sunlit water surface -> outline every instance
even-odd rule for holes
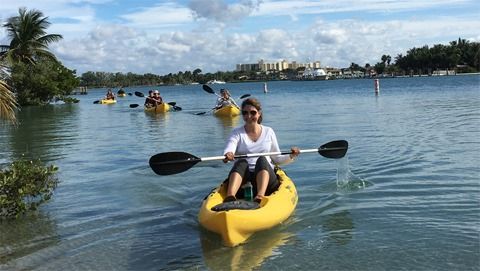
[[[260,99],[264,107],[264,124],[274,128],[283,150],[295,145],[301,148],[315,148],[331,140],[344,139],[349,141],[348,157],[341,160],[327,159],[317,154],[302,154],[295,163],[283,167],[298,186],[299,200],[295,213],[278,227],[256,234],[245,244],[235,248],[223,247],[220,237],[201,228],[196,217],[203,197],[227,175],[230,166],[218,161],[204,162],[181,174],[166,176],[155,175],[148,166],[149,157],[159,152],[184,151],[202,157],[221,155],[225,140],[233,126],[242,125],[242,119],[224,120],[209,115],[194,114],[208,110],[215,104],[215,96],[202,91],[201,85],[158,87],[166,101],[175,101],[184,110],[156,116],[144,113],[142,107],[130,108],[129,104],[142,104],[144,99],[133,96],[121,97],[116,105],[100,105],[92,103],[103,96],[105,89],[91,90],[78,104],[23,108],[19,115],[20,124],[17,129],[3,124],[0,131],[0,164],[4,164],[25,154],[59,166],[60,183],[52,200],[33,213],[14,221],[0,221],[0,270],[246,270],[250,269],[273,270],[480,270],[480,103],[479,76],[453,76],[447,77],[381,79],[379,96],[374,95],[373,80],[351,80],[268,83],[269,94],[263,94],[263,82],[212,86],[218,91],[220,87],[228,87],[236,98],[247,92]],[[148,87],[126,89],[147,93]]]

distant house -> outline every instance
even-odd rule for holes
[[[328,76],[324,69],[312,69],[308,68],[304,70],[302,75],[300,76],[304,79],[311,80],[327,80],[328,78]],[[300,71],[299,72],[300,74]]]
[[[324,68],[324,69],[328,77],[330,78],[335,77],[333,78],[340,77],[342,75],[342,71],[339,69],[337,68],[328,67]]]
[[[456,75],[456,71],[454,70],[450,70],[446,69],[448,70],[436,70],[432,72],[432,76],[437,76],[452,75]]]

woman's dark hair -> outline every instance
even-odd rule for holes
[[[260,124],[262,123],[263,119],[263,113],[260,111],[262,111],[261,104],[256,98],[248,98],[243,101],[241,105],[241,107],[242,111],[244,107],[248,105],[255,107],[259,113],[262,113],[258,119],[257,123]]]

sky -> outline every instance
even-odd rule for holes
[[[49,48],[67,68],[77,71],[78,76],[87,71],[117,72],[142,74],[149,73],[161,75],[201,69],[203,73],[235,70],[237,64],[251,64],[259,61],[274,62],[283,60],[303,63],[320,61],[322,67],[345,68],[353,62],[362,66],[379,62],[382,55],[391,55],[393,61],[397,55],[406,53],[409,49],[426,45],[445,44],[460,38],[473,42],[480,42],[480,1],[476,0],[301,0],[294,1],[276,0],[186,0],[182,1],[120,0],[0,0],[0,20],[3,24],[9,17],[16,16],[20,7],[39,10],[46,16],[51,24],[46,31],[51,34],[61,34],[64,38],[59,42],[51,44]],[[0,30],[0,44],[10,44],[7,34],[3,26]]]

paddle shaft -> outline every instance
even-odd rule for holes
[[[264,156],[272,156],[281,155],[292,154],[292,152],[290,151],[284,151],[282,152],[273,152],[259,153],[255,153],[239,155],[235,155],[234,158],[237,159],[248,158]],[[336,148],[330,148],[320,149],[316,148],[314,149],[310,149],[300,150],[300,153],[307,153],[318,152],[323,150],[328,151],[341,150],[345,148],[343,147],[338,147]],[[201,162],[202,161],[222,160],[225,159],[225,156],[213,156],[211,157],[207,157],[199,158]]]

